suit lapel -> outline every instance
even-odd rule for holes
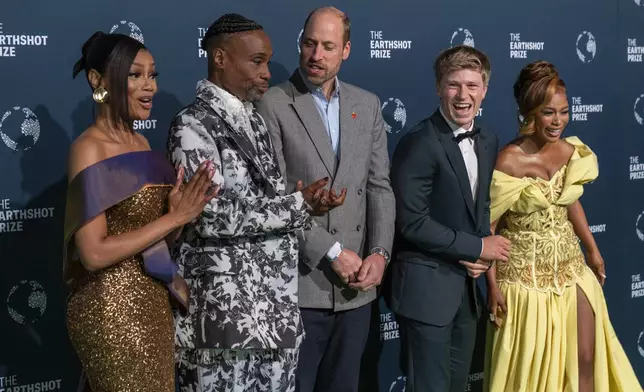
[[[353,118],[352,113],[354,112],[355,102],[349,94],[347,89],[340,84],[340,125],[339,164],[336,176],[335,181],[340,181],[344,176],[350,172],[352,160],[352,152],[355,151],[355,147],[358,137],[356,126],[356,119]]]
[[[214,85],[210,86],[207,81],[201,81],[198,90],[198,98],[202,100],[205,106],[210,112],[218,117],[225,123],[227,132],[225,132],[229,140],[238,146],[237,150],[244,158],[255,166],[257,170],[270,186],[265,190],[268,195],[274,195],[280,192],[280,176],[270,175],[267,172],[267,168],[272,174],[271,162],[276,166],[273,160],[269,161],[260,159],[260,153],[267,148],[261,145],[265,143],[261,130],[251,129],[249,131],[257,135],[257,140],[258,148],[257,150],[242,127],[246,126],[242,118],[238,118],[243,114],[235,113],[226,109],[226,105],[220,92],[216,90]]]
[[[292,76],[290,80],[293,86],[293,107],[305,128],[330,176],[335,178],[336,159],[336,155],[332,148],[330,139],[315,104],[314,99],[308,91],[297,70]]]
[[[445,150],[448,159],[457,177],[460,186],[461,192],[466,204],[468,210],[473,220],[476,221],[476,217],[474,209],[474,203],[468,175],[462,154],[454,138],[453,132],[438,110],[431,117],[432,122],[438,131],[439,139]]]
[[[238,147],[238,151],[243,157],[254,165],[262,177],[270,184],[272,191],[278,193],[278,189],[274,176],[269,176],[266,170],[267,168],[265,164],[260,157],[260,153],[263,153],[265,149],[260,145],[264,143],[260,135],[258,135],[257,144],[258,142],[258,149],[255,148],[243,130],[235,127],[231,122],[224,120],[228,126],[228,129],[232,131],[228,133],[229,139],[233,141]],[[265,192],[270,196],[272,192]],[[255,129],[250,131],[255,132]]]
[[[489,184],[489,160],[487,159],[488,155],[488,138],[484,133],[480,132],[475,137],[475,151],[477,156],[478,166],[478,184],[476,200],[476,215],[477,229],[483,224],[483,213],[486,196],[487,188],[486,184]]]
[[[258,134],[258,138],[257,143],[258,147],[257,152],[258,160],[264,170],[263,172],[268,181],[277,192],[278,194],[283,195],[285,191],[285,183],[278,164],[276,160],[276,155],[272,141],[262,118],[257,112],[253,112],[254,125]]]

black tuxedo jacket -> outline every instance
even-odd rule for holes
[[[498,149],[498,139],[496,134],[482,130],[474,136],[478,165],[478,188],[473,199],[464,160],[452,130],[438,110],[432,116],[420,122],[401,139],[393,155],[391,180],[396,200],[396,229],[395,258],[391,267],[391,279],[387,302],[392,311],[407,318],[438,326],[445,326],[452,321],[462,301],[464,290],[471,287],[479,316],[481,307],[475,284],[466,285],[467,269],[458,260],[475,262],[479,257],[482,249],[482,237],[490,235],[489,189]]]

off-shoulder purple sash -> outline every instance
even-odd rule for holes
[[[77,270],[83,268],[77,258],[73,239],[76,231],[89,221],[113,206],[133,195],[148,185],[173,185],[176,179],[175,171],[165,156],[159,152],[141,151],[121,154],[98,162],[79,172],[69,185],[67,191],[64,233],[64,259],[63,274],[65,282],[71,286]],[[151,246],[142,253],[144,268],[147,274],[165,283],[169,290],[182,306],[187,306],[172,286],[178,268],[171,258],[165,241],[161,240]]]

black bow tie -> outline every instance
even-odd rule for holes
[[[472,138],[477,134],[480,132],[480,128],[475,128],[474,130],[462,133],[454,137],[454,140],[458,143],[460,143],[463,139],[468,138]]]

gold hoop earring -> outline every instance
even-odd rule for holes
[[[102,87],[97,87],[94,91],[92,96],[95,102],[99,103],[104,103],[107,101],[108,93],[106,89]]]

